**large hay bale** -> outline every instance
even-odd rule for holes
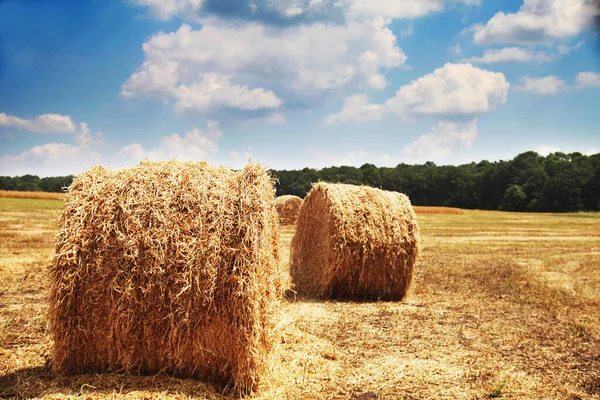
[[[52,363],[56,373],[115,372],[150,374],[161,372],[223,383],[243,392],[255,390],[268,364],[273,344],[274,314],[277,308],[280,286],[278,279],[278,236],[273,181],[261,167],[251,163],[238,172],[204,163],[156,162],[144,161],[136,167],[115,171],[98,167],[91,168],[77,177],[68,192],[59,222],[60,232],[51,271],[50,322],[53,341]]]
[[[294,225],[298,218],[299,212],[302,202],[302,198],[292,195],[284,195],[276,198],[276,206],[279,218],[279,223],[282,225]]]
[[[295,288],[301,295],[361,300],[403,300],[411,283],[414,265],[419,249],[418,227],[415,214],[407,196],[399,193],[380,190],[368,187],[343,184],[318,183],[314,185],[302,204],[291,249],[291,273]]]

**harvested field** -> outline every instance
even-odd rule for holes
[[[0,190],[0,198],[10,198],[33,199],[49,199],[62,200],[66,197],[64,193],[46,192],[38,192],[20,191],[16,191]]]
[[[416,266],[412,289],[404,303],[386,302],[359,303],[331,301],[299,301],[290,292],[279,322],[283,336],[276,351],[278,368],[270,378],[270,388],[256,398],[263,399],[475,399],[503,398],[524,399],[600,399],[600,214],[536,214],[466,211],[462,214],[418,214],[423,255]],[[0,397],[41,398],[223,398],[217,387],[201,382],[162,376],[138,377],[111,374],[58,377],[48,368],[50,341],[46,320],[49,281],[46,268],[52,257],[60,201],[0,199]],[[282,249],[281,258],[286,265],[294,227],[281,227],[280,234]],[[284,283],[290,287],[289,275],[283,274]]]
[[[463,214],[464,210],[459,208],[445,207],[422,206],[412,206],[417,214]]]

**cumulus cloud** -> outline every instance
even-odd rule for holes
[[[100,161],[100,155],[98,150],[103,144],[102,132],[97,132],[94,136],[90,132],[87,124],[81,123],[79,127],[75,129],[74,140],[75,144],[57,143],[50,143],[34,147],[17,155],[7,155],[0,157],[0,174],[11,175],[33,174],[38,175],[63,175],[76,174]]]
[[[218,151],[218,142],[222,132],[217,121],[208,120],[206,129],[203,130],[196,128],[189,131],[183,136],[175,134],[165,137],[161,140],[159,146],[150,150],[146,150],[141,144],[137,143],[131,144],[120,149],[116,155],[117,159],[129,164],[138,162],[144,159],[159,160],[168,160],[176,158],[181,161],[200,160],[205,159],[208,154]]]
[[[517,47],[506,47],[508,48],[494,49],[489,49],[484,52],[483,56],[479,57],[472,57],[463,61],[468,62],[485,64],[505,62],[530,62],[532,61],[540,63],[551,61],[551,57],[543,52],[535,52],[530,49],[526,49]]]
[[[501,11],[496,14],[484,25],[473,27],[474,32],[473,41],[478,44],[507,43],[522,44],[526,45],[547,43],[572,37],[578,34],[590,23],[594,13],[591,3],[587,0],[525,0],[518,12],[507,14]]]
[[[269,124],[284,124],[286,123],[286,119],[284,115],[280,113],[275,113],[265,118],[264,119],[265,122]]]
[[[174,97],[177,91],[178,78],[177,73],[178,63],[165,59],[159,59],[151,62],[146,60],[139,69],[131,75],[127,81],[121,86],[121,95],[126,98],[140,97],[144,96],[156,100],[167,99]]]
[[[551,154],[558,152],[568,153],[575,152],[579,152],[579,149],[571,149],[573,150],[564,149],[554,146],[547,146],[545,145],[537,147],[534,151],[540,155],[545,157]],[[589,156],[597,154],[599,151],[595,148],[589,148],[581,152],[584,155]]]
[[[430,13],[443,10],[444,6],[444,1],[436,0],[353,0],[347,2],[347,15],[352,18],[385,17],[399,19],[409,19],[421,17]]]
[[[447,63],[442,67],[411,82],[399,88],[394,97],[386,101],[383,105],[370,103],[366,94],[359,94],[346,97],[343,108],[337,113],[330,114],[325,120],[325,124],[360,123],[380,119],[388,113],[394,114],[407,121],[430,116],[449,119],[464,118],[473,118],[478,115],[489,112],[506,102],[508,90],[510,86],[502,73],[492,72],[475,67],[470,64],[455,64]]]
[[[561,151],[560,148],[552,146],[538,146],[534,151],[538,153],[540,155],[545,157],[546,156],[553,153]]]
[[[248,151],[241,153],[237,151],[232,151],[230,154],[230,158],[232,162],[232,167],[240,169],[244,167],[248,162],[251,158],[251,154]]]
[[[395,97],[387,101],[385,105],[386,109],[404,119],[409,119],[421,116],[458,117],[471,117],[491,111],[506,102],[508,90],[510,86],[502,73],[493,72],[477,68],[470,64],[448,64],[403,86],[397,91]]]
[[[480,69],[469,64],[448,64],[399,88],[395,96],[382,105],[369,103],[367,96],[363,94],[347,97],[340,112],[330,115],[323,121],[327,124],[352,123],[362,123],[373,120],[378,120],[388,113],[394,114],[406,121],[416,120],[426,117],[439,118],[438,125],[429,133],[421,136],[416,140],[403,148],[402,155],[416,160],[442,160],[457,150],[471,146],[477,135],[477,116],[491,111],[506,102],[509,85],[503,74]],[[387,165],[395,160],[388,156],[384,161]]]
[[[454,45],[449,47],[448,49],[449,53],[455,56],[459,56],[463,54],[463,51],[460,45],[458,43]]]
[[[53,175],[67,175],[77,173],[90,166],[93,165],[93,160],[99,157],[98,153],[81,147],[68,144],[56,143],[50,143],[43,145],[34,147],[15,156],[8,155],[0,157],[0,170],[2,174],[11,175],[15,175],[32,174],[37,175],[49,173]]]
[[[350,20],[361,20],[373,18],[406,19],[412,19],[422,17],[428,14],[444,10],[448,4],[459,3],[469,5],[478,5],[481,0],[251,0],[132,0],[134,4],[148,8],[150,15],[158,19],[165,20],[176,16],[185,19],[196,20],[201,17],[214,16],[225,19],[229,18],[241,20],[245,19],[278,26],[287,26],[301,24],[307,24],[327,20],[340,22]]]
[[[388,84],[381,70],[402,66],[407,57],[396,44],[396,38],[383,20],[353,22],[343,25],[316,24],[289,28],[284,30],[269,28],[257,23],[230,25],[208,22],[199,29],[193,29],[184,23],[177,31],[169,33],[159,32],[143,45],[145,59],[142,65],[122,86],[121,94],[125,97],[148,97],[165,101],[175,101],[176,108],[206,112],[222,106],[241,109],[276,108],[288,98],[320,97],[343,89],[365,87],[380,89]]]
[[[600,73],[588,72],[580,72],[576,77],[577,89],[596,88],[600,88]]]
[[[43,134],[72,133],[76,131],[76,126],[68,115],[67,116],[56,114],[45,114],[29,119],[25,119],[3,113],[0,113],[0,127],[8,127],[31,132]]]
[[[585,41],[581,41],[572,46],[565,44],[560,44],[557,46],[558,54],[561,56],[569,54],[572,52],[578,51],[583,45]]]
[[[347,151],[344,155],[342,159],[338,163],[334,163],[334,165],[338,165],[357,166],[362,165],[366,163],[368,159],[369,153],[363,150],[354,150],[350,151]]]
[[[461,122],[441,121],[434,127],[430,133],[421,136],[413,142],[402,149],[402,153],[409,158],[413,160],[428,161],[439,161],[445,159],[458,150],[470,147],[474,141],[477,135],[477,119],[466,122]]]
[[[246,86],[232,84],[227,76],[215,74],[207,73],[202,75],[202,81],[189,85],[180,85],[177,89],[175,97],[177,101],[174,107],[176,112],[195,111],[206,113],[212,108],[226,107],[244,110],[255,110],[269,108],[277,108],[283,103],[272,91],[268,91],[262,88],[250,89]]]
[[[135,5],[147,8],[149,15],[160,20],[167,20],[175,16],[196,15],[200,10],[202,6],[202,0],[132,0]]]
[[[323,121],[328,125],[348,123],[362,123],[373,120],[379,120],[383,114],[383,106],[376,104],[370,104],[366,94],[358,94],[345,98],[343,107],[341,111],[337,113],[331,114]]]
[[[567,89],[568,87],[567,83],[562,79],[553,75],[549,75],[551,76],[535,78],[537,77],[524,76],[519,79],[520,84],[515,87],[516,90],[544,95],[554,94]]]

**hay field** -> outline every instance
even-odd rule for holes
[[[423,254],[416,267],[413,287],[405,303],[380,302],[364,303],[301,300],[291,294],[281,316],[282,337],[277,350],[278,363],[269,379],[271,385],[257,399],[477,399],[500,398],[527,399],[600,399],[600,214],[588,213],[557,215],[467,211],[462,214],[418,214]],[[221,388],[205,383],[166,377],[138,377],[111,375],[54,376],[48,368],[49,338],[46,322],[48,276],[46,268],[53,254],[56,219],[61,200],[0,199],[0,397],[29,398],[222,398]],[[287,260],[294,227],[282,227],[282,260]]]
[[[45,192],[36,192],[20,191],[16,191],[0,190],[0,198],[10,198],[33,199],[38,199],[63,200],[65,197],[65,193]]]

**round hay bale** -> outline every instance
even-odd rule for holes
[[[204,163],[158,162],[144,161],[135,167],[114,171],[100,167],[91,168],[77,177],[68,192],[59,222],[60,231],[51,270],[50,322],[53,341],[52,366],[57,373],[121,372],[137,374],[167,373],[182,377],[193,377],[226,384],[241,392],[255,391],[263,374],[268,367],[274,343],[274,318],[280,295],[277,215],[274,203],[274,182],[260,166],[251,163],[238,172]]]
[[[302,203],[291,250],[291,276],[297,292],[305,296],[360,300],[404,300],[412,280],[414,264],[419,251],[418,227],[415,213],[406,195],[368,187],[343,184],[316,183]]]
[[[294,225],[298,218],[300,208],[303,200],[300,197],[292,195],[284,195],[276,198],[276,206],[279,217],[279,223],[282,225]]]

